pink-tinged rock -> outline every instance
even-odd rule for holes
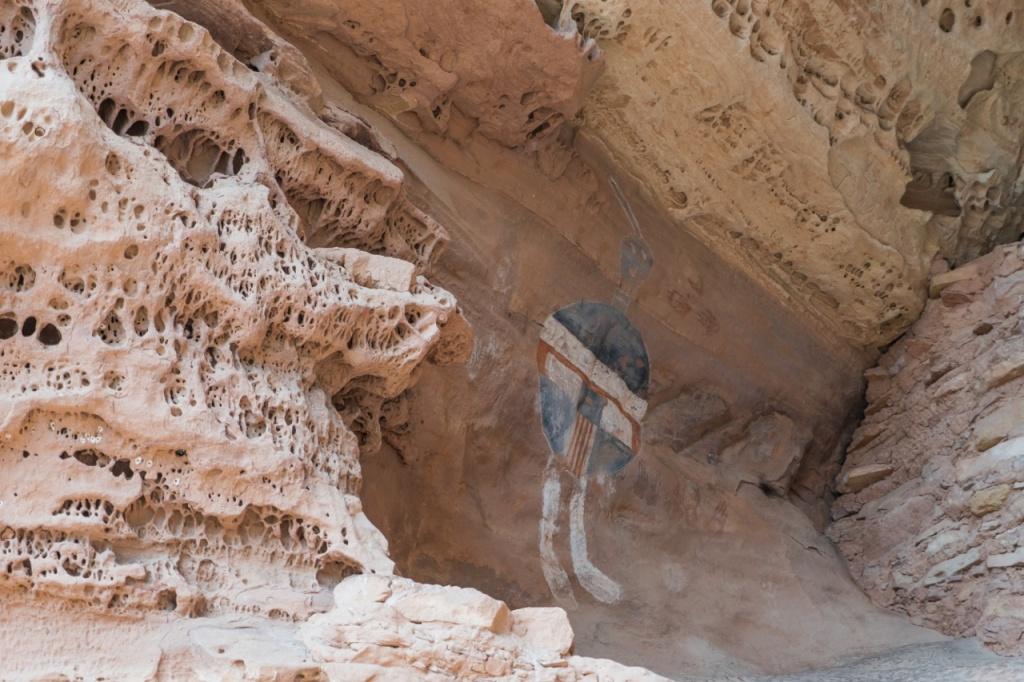
[[[1024,548],[1012,552],[989,556],[985,564],[990,568],[1007,568],[1024,565]]]
[[[931,298],[937,298],[948,288],[955,284],[968,282],[978,277],[978,268],[971,264],[967,264],[954,270],[933,276],[929,285],[929,294]]]
[[[857,492],[887,477],[893,473],[893,467],[888,464],[869,464],[856,467],[841,473],[838,489],[840,493],[852,493]]]
[[[912,615],[915,621],[953,636],[969,637],[977,633],[990,647],[1005,653],[1024,652],[1024,602],[1019,597],[1018,573],[1024,564],[1017,518],[1024,502],[1016,493],[1024,487],[1024,404],[1020,383],[1024,377],[1024,328],[1018,320],[1024,268],[1016,245],[998,248],[964,267],[934,276],[930,292],[933,299],[911,331],[882,355],[876,368],[866,373],[872,384],[891,376],[887,391],[868,391],[864,417],[847,452],[847,465],[836,482],[840,496],[831,508],[834,521],[830,533],[850,565],[852,574],[876,604]],[[872,478],[891,468],[888,479],[872,487]],[[857,447],[865,435],[873,438],[867,447]]]
[[[942,562],[933,566],[924,579],[923,584],[928,586],[947,581],[961,574],[968,569],[982,561],[981,549],[975,548],[969,551]]]
[[[354,281],[362,286],[384,289],[399,292],[409,292],[412,288],[417,272],[416,266],[412,263],[396,258],[368,253],[359,249],[345,248],[320,249],[322,255],[342,264]]]
[[[368,574],[361,574],[347,577],[335,587],[333,592],[335,604],[340,606],[348,604],[363,603],[382,603],[392,594],[390,577]]]
[[[1016,379],[1024,375],[1024,337],[1018,336],[1006,344],[991,361],[984,371],[983,376],[986,386],[990,390]]]
[[[947,307],[954,307],[970,303],[973,299],[976,293],[959,287],[952,286],[942,291],[940,298],[943,304]]]
[[[722,459],[749,480],[757,481],[781,494],[785,494],[804,457],[811,435],[807,429],[795,423],[784,414],[773,413],[757,418],[748,425],[743,439],[723,451]]]
[[[563,609],[551,607],[532,607],[512,610],[512,632],[523,640],[526,645],[534,651],[551,653],[561,656],[571,653],[574,641],[574,634],[567,615]]]
[[[504,602],[492,598],[475,589],[445,586],[418,586],[418,588],[396,595],[387,603],[409,620],[415,622],[440,622],[478,627],[497,633],[507,632],[509,628],[510,611]]]
[[[1024,437],[1018,437],[1000,443],[976,456],[963,459],[957,463],[956,479],[963,484],[970,481],[983,481],[989,483],[1008,482],[1024,476]]]
[[[996,651],[1005,654],[1011,654],[1019,651],[1020,642],[1024,636],[1024,596],[1016,595],[999,595],[990,598],[986,604],[976,629],[977,635],[984,643]]]
[[[1024,397],[1002,403],[997,409],[978,420],[975,424],[973,431],[976,450],[985,451],[1004,440],[1018,429],[1024,430]]]

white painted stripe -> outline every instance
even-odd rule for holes
[[[561,487],[559,479],[559,469],[549,461],[542,492],[542,515],[539,528],[539,544],[542,572],[553,595],[565,605],[573,608],[577,606],[570,580],[560,562],[554,547],[554,539],[558,532],[557,520],[561,499]]]
[[[620,585],[606,575],[592,564],[588,556],[586,532],[584,522],[585,515],[584,504],[587,487],[587,477],[579,477],[570,500],[570,547],[572,560],[577,578],[582,586],[599,601],[606,603],[615,603],[621,599],[622,593]]]
[[[589,378],[590,382],[615,399],[629,415],[639,422],[646,412],[647,402],[631,391],[619,375],[598,360],[596,356],[588,349],[567,329],[553,317],[549,317],[541,331],[540,338],[572,363]]]
[[[601,413],[600,426],[603,431],[619,440],[628,448],[632,450],[633,442],[634,429],[633,425],[623,413],[619,410],[617,405],[613,403],[607,403]]]
[[[547,377],[566,394],[574,405],[578,403],[583,384],[583,380],[580,375],[568,368],[558,356],[549,353],[545,361],[545,369]]]

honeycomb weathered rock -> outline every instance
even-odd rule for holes
[[[426,268],[444,232],[401,196],[402,173],[386,159],[333,130],[284,98],[272,81],[248,70],[194,24],[136,3],[22,3],[4,28],[11,42],[0,73],[1,183],[20,190],[4,196],[2,241],[9,281],[0,296],[3,403],[2,476],[3,583],[108,610],[167,608],[186,615],[262,608],[263,595],[280,593],[272,608],[294,618],[308,613],[310,599],[347,571],[390,571],[383,540],[360,513],[357,439],[330,405],[333,395],[357,385],[365,396],[395,397],[409,385],[416,365],[447,342],[445,322],[459,315],[453,297],[419,277],[373,283],[360,275],[365,266],[310,244],[330,243],[363,249],[384,265],[392,255]],[[263,586],[249,585],[251,599],[224,599],[247,580],[246,564],[265,564]]]

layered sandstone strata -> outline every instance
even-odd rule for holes
[[[908,614],[916,621],[955,636],[977,636],[999,652],[1020,654],[1024,619],[1024,537],[1021,532],[1024,504],[1022,469],[1024,443],[1024,245],[1019,243],[998,248],[988,255],[931,279],[931,298],[920,321],[869,370],[865,419],[855,433],[840,478],[830,534],[846,557],[857,580],[878,604]]]

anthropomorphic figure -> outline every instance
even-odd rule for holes
[[[571,560],[578,581],[593,597],[608,604],[620,601],[622,594],[621,586],[596,567],[589,558],[584,520],[588,479],[593,476],[609,476],[621,470],[639,450],[641,439],[641,421],[647,409],[645,398],[651,370],[643,338],[624,313],[651,266],[650,252],[639,233],[635,218],[613,181],[614,188],[637,235],[624,240],[621,251],[622,282],[612,304],[582,301],[559,309],[546,320],[540,336],[537,358],[540,377],[540,410],[544,433],[551,451],[545,472],[540,538],[541,567],[552,593],[564,603],[576,604],[570,580],[556,553],[554,543],[563,496],[563,478],[567,473],[572,480],[568,510]]]

